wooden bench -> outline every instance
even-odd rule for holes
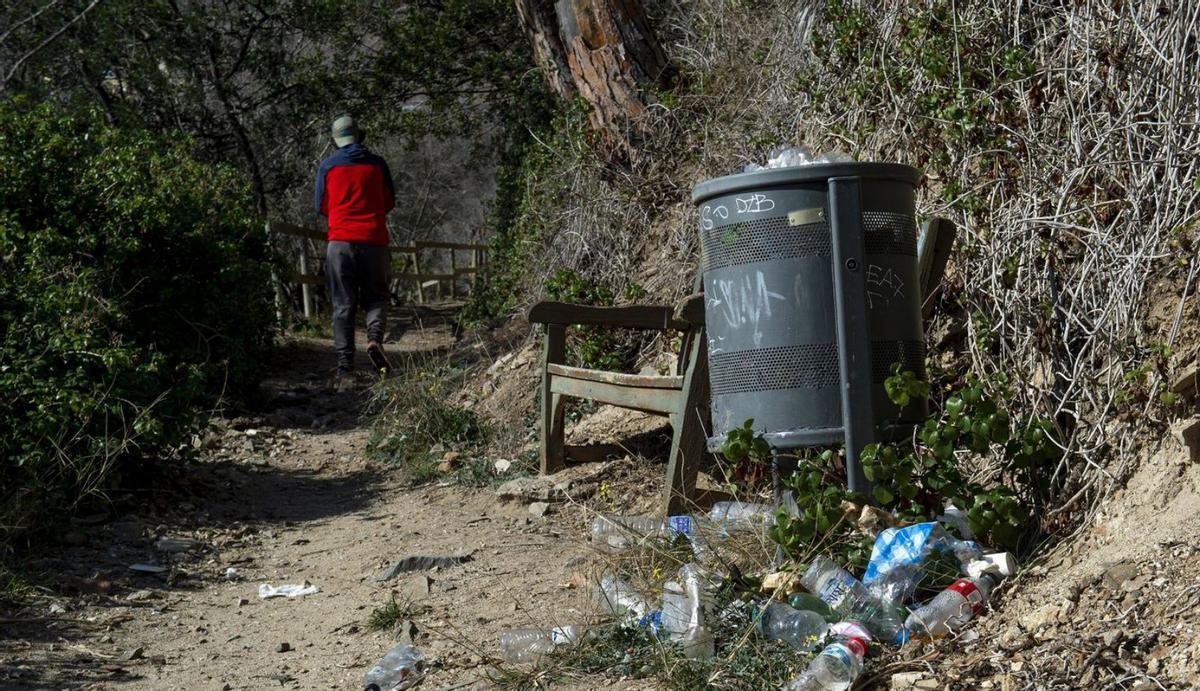
[[[542,474],[560,471],[568,460],[586,460],[594,456],[586,453],[587,447],[566,446],[564,442],[564,397],[574,397],[669,417],[673,428],[672,443],[667,468],[663,501],[668,515],[687,512],[694,501],[699,464],[705,453],[708,398],[707,346],[704,335],[704,296],[697,294],[684,299],[676,306],[643,305],[623,307],[596,307],[557,302],[540,302],[531,309],[528,316],[530,322],[545,325],[546,330],[542,377],[540,458]],[[659,331],[676,330],[684,335],[676,373],[670,375],[630,374],[569,366],[565,362],[566,328],[575,325]]]

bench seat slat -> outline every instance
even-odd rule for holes
[[[550,388],[552,393],[580,398],[640,411],[664,415],[675,413],[679,403],[679,389],[658,389],[623,386],[607,382],[572,378],[564,376],[551,376]]]
[[[683,383],[683,377],[672,375],[650,375],[630,374],[583,368],[551,363],[547,365],[547,371],[553,375],[575,379],[605,383],[626,387],[681,390]]]

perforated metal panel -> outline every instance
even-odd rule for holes
[[[797,389],[817,389],[837,387],[840,381],[840,371],[835,343],[784,346],[736,352],[717,353],[710,356],[712,394],[719,395]],[[882,384],[891,373],[891,366],[898,361],[902,368],[923,377],[925,351],[923,343],[916,341],[872,341],[872,383]]]
[[[721,267],[767,261],[773,259],[785,259],[812,256],[829,256],[831,249],[830,229],[826,222],[812,223],[796,226],[791,226],[786,215],[718,226],[702,234],[702,262],[704,271]]]
[[[891,373],[891,366],[899,361],[902,370],[913,371],[919,378],[924,378],[925,370],[925,347],[921,341],[872,341],[872,378],[875,383],[883,383]]]
[[[710,357],[710,371],[712,391],[717,395],[788,389],[816,389],[837,386],[839,381],[839,370],[835,343],[796,345],[727,353],[717,353]]]
[[[879,211],[863,211],[863,221],[865,252],[869,255],[899,255],[916,257],[917,249],[917,234],[915,218],[905,214]]]

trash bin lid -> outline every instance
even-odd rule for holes
[[[692,199],[694,205],[718,196],[744,191],[826,180],[835,177],[857,177],[869,179],[883,179],[900,181],[915,185],[921,179],[918,169],[902,164],[870,162],[846,162],[844,163],[816,164],[785,168],[768,169],[720,177],[700,183],[693,188]]]

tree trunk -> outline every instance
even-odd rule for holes
[[[654,87],[667,87],[673,72],[667,58],[651,28],[639,0],[515,0],[521,23],[531,42],[535,56],[552,90],[563,98],[581,97],[591,106],[590,125],[611,139],[623,139],[631,132],[642,130],[645,124],[641,117],[647,106],[655,102]]]

